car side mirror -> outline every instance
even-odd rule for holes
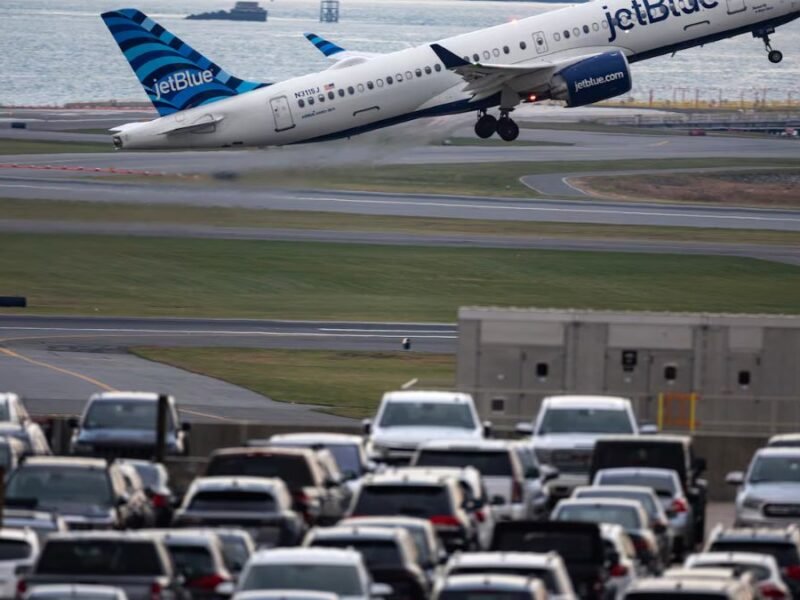
[[[533,427],[532,423],[528,422],[520,422],[515,426],[515,430],[518,434],[526,436],[533,436]]]
[[[654,424],[650,423],[640,424],[639,433],[645,435],[650,435],[659,433],[658,427]]]
[[[362,422],[362,428],[365,435],[369,435],[371,434],[372,426],[372,420],[370,419],[363,419]]]
[[[735,471],[727,474],[725,480],[727,484],[732,485],[739,486],[744,483],[744,473],[741,471]]]
[[[492,435],[493,423],[490,421],[483,421],[482,423],[483,435],[486,438],[490,438]]]
[[[383,583],[374,583],[370,585],[369,591],[372,598],[384,598],[388,597],[392,595],[394,591],[392,587],[387,584]]]
[[[215,589],[214,588],[214,593],[218,595],[227,597],[233,595],[235,591],[235,586],[233,582],[229,581],[225,581],[217,585]]]
[[[535,467],[531,467],[526,469],[524,475],[526,479],[539,479],[542,475],[542,471]]]
[[[706,471],[707,467],[707,463],[705,458],[701,457],[696,457],[693,462],[693,468],[696,476]]]
[[[184,432],[190,432],[192,427],[190,422],[182,422],[181,425],[181,430]]]
[[[80,424],[79,419],[76,417],[69,417],[67,421],[68,426],[73,429],[75,429],[79,428]]]

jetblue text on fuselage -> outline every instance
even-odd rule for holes
[[[198,71],[193,72],[189,71],[181,71],[174,74],[159,82],[154,81],[154,89],[156,93],[156,98],[160,99],[162,95],[166,95],[170,93],[211,82],[214,77],[213,71],[208,70]]]
[[[663,21],[671,17],[678,17],[695,13],[705,9],[711,9],[719,5],[718,0],[631,0],[631,8],[620,8],[612,15],[608,10],[607,6],[602,6],[609,28],[609,42],[616,40],[618,35],[617,28],[627,32],[637,26],[645,26]]]

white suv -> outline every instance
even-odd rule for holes
[[[471,441],[483,439],[490,425],[480,421],[471,396],[465,393],[434,391],[396,391],[385,393],[375,419],[363,421],[365,434],[369,436],[368,450],[373,460],[391,463],[407,463],[421,443],[435,440],[456,440]]]
[[[587,484],[595,441],[605,435],[638,434],[639,430],[630,401],[625,398],[605,396],[554,396],[545,398],[533,424],[523,423],[517,425],[517,432],[532,434],[532,441],[538,460],[559,469],[559,477],[550,484],[550,495],[552,501],[569,496],[574,487]]]

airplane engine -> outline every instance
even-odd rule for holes
[[[629,66],[625,55],[620,51],[612,51],[581,60],[564,68],[552,78],[551,98],[566,101],[568,107],[579,107],[607,99],[626,93],[631,90],[632,82]]]

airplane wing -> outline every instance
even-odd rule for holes
[[[376,53],[353,51],[348,51],[334,43],[319,36],[313,33],[305,33],[304,36],[325,56],[339,62],[350,59],[361,59],[359,62],[381,55]]]
[[[578,56],[573,56],[560,60],[546,60],[524,64],[489,64],[473,63],[465,60],[439,44],[432,44],[431,48],[447,69],[460,75],[467,84],[463,91],[474,93],[473,101],[480,100],[491,96],[499,92],[505,87],[510,87],[518,91],[527,91],[535,88],[537,84],[545,83],[552,75],[569,65],[599,54],[595,53]]]

